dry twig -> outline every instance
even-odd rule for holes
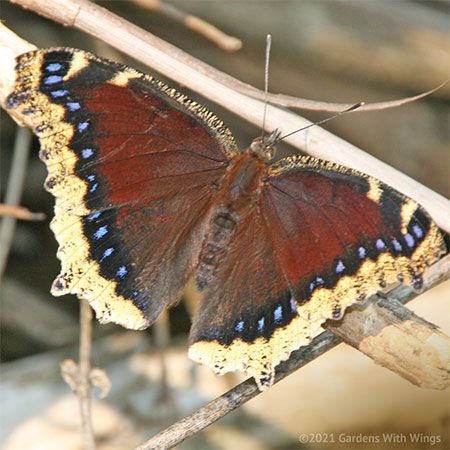
[[[173,5],[159,0],[132,0],[137,4],[142,7],[149,10],[158,12],[182,24],[188,28],[196,32],[212,42],[225,51],[232,52],[239,50],[242,46],[242,41],[234,36],[230,36],[226,34],[213,25],[198,17],[186,13],[180,9]]]
[[[66,26],[71,26],[98,38],[172,79],[184,85],[237,114],[260,127],[264,106],[263,102],[247,96],[238,91],[240,82],[200,61],[101,7],[85,0],[74,0],[70,2],[63,2],[59,0],[10,0]],[[287,142],[311,155],[328,160],[362,171],[379,179],[423,205],[440,227],[450,233],[450,201],[407,176],[319,127],[314,127],[306,133],[299,133],[289,137]],[[267,129],[281,128],[287,132],[304,127],[310,122],[293,113],[270,105],[267,114]]]
[[[1,203],[0,206],[0,216],[5,216],[10,217],[21,220],[32,221],[41,221],[45,220],[46,216],[44,213],[37,212],[33,212],[26,208],[25,207],[17,206]]]

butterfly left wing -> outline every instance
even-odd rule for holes
[[[76,49],[55,48],[30,52],[18,57],[15,84],[6,106],[22,113],[26,122],[39,137],[41,145],[40,157],[46,163],[49,173],[44,186],[56,197],[55,216],[51,225],[59,244],[58,255],[63,269],[51,288],[54,295],[73,293],[89,300],[101,321],[113,321],[130,328],[145,328],[156,318],[162,309],[176,302],[185,283],[192,274],[200,245],[199,240],[207,218],[211,198],[230,160],[237,151],[231,134],[219,119],[203,107],[155,79],[130,68]]]
[[[423,271],[446,251],[441,233],[426,212],[417,203],[371,177],[336,164],[309,157],[286,158],[271,167],[256,208],[240,221],[216,278],[205,291],[203,302],[194,320],[189,354],[194,360],[208,365],[218,373],[241,370],[254,377],[261,390],[273,382],[275,367],[289,356],[292,351],[308,343],[325,320],[341,318],[346,308],[389,284],[401,280],[420,289]]]

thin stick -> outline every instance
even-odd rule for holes
[[[79,400],[82,426],[82,430],[84,450],[95,450],[95,443],[91,417],[91,383],[90,379],[91,365],[92,335],[92,309],[87,301],[80,299],[80,336],[79,359],[79,374],[77,382],[76,391]]]
[[[68,26],[72,26],[99,38],[143,63],[188,87],[255,124],[259,129],[264,106],[263,102],[250,98],[231,88],[230,85],[238,86],[239,82],[176,48],[99,6],[83,0],[76,0],[62,3],[57,0],[13,0],[21,5]],[[415,200],[427,210],[439,226],[450,233],[450,201],[402,173],[319,127],[314,127],[305,135],[296,134],[288,138],[289,143],[311,155],[350,167],[375,177]],[[294,130],[310,124],[310,122],[291,112],[272,106],[270,115],[266,119],[268,129]],[[14,64],[7,59],[15,45],[10,31],[0,23],[0,71],[12,71]],[[352,105],[340,106],[339,111]],[[1,51],[6,48],[10,53]]]
[[[31,142],[31,132],[27,129],[17,127],[12,160],[5,197],[5,204],[12,207],[19,205],[22,195],[27,168],[27,164]],[[14,234],[16,225],[16,218],[12,216],[3,216],[0,228],[0,281],[5,270],[9,252]]]
[[[37,212],[33,212],[26,208],[21,206],[16,206],[0,203],[0,216],[12,217],[16,219],[30,221],[41,221],[45,220],[46,216],[44,213]]]
[[[158,12],[180,23],[209,40],[225,51],[232,52],[239,50],[242,46],[242,41],[237,38],[226,34],[215,26],[196,16],[188,14],[175,6],[171,4],[158,0],[132,0],[138,5],[149,10]]]
[[[365,325],[351,342],[354,347],[365,343],[367,337],[372,338],[373,346],[377,347],[379,343],[386,343],[385,338],[381,337],[378,343],[376,333],[372,333],[371,322],[377,324],[376,317],[382,315],[387,311],[399,317],[403,315],[409,319],[414,315],[396,302],[389,302],[375,295],[369,300],[368,305],[375,306],[375,310],[368,311],[371,319],[361,323],[361,312],[356,309],[345,315],[339,326],[329,320],[326,325],[334,332],[326,331],[318,336],[308,345],[292,353],[289,360],[278,366],[275,380],[275,384],[343,341],[333,333],[340,328],[348,321],[351,325],[356,323]],[[213,400],[195,412],[177,422],[140,445],[134,450],[164,450],[172,448],[187,438],[202,430],[235,409],[239,407],[256,396],[260,393],[253,379],[248,379],[221,396]],[[424,281],[424,289],[429,289],[450,277],[450,256],[447,256],[428,269]],[[445,358],[442,344],[450,340],[441,333],[436,333],[436,327],[418,318],[417,322],[422,322],[430,334],[427,340],[436,342],[428,347],[423,348],[417,359],[418,364],[426,365],[429,360],[420,361],[420,355],[428,354],[428,349],[438,356],[441,352]],[[404,286],[400,286],[390,292],[387,298],[396,299],[404,303],[416,297],[419,294]],[[439,389],[445,388],[449,382],[446,364],[441,367],[437,367],[438,373],[444,374],[440,379]],[[340,335],[347,341],[352,334],[347,325],[347,332],[344,328]],[[402,322],[397,321],[394,328],[402,330]],[[409,322],[405,322],[403,329],[406,333],[409,328]],[[382,306],[377,306],[377,300],[383,302]],[[448,340],[443,342],[442,337],[443,336]],[[427,378],[425,382],[434,382]],[[441,383],[444,376],[445,383]],[[448,352],[446,358],[448,365]]]

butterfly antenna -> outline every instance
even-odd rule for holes
[[[278,138],[277,142],[279,142],[284,139],[294,134],[314,126],[323,124],[324,123],[336,118],[343,114],[353,111],[359,108],[365,104],[365,102],[360,102],[356,104],[355,104],[348,108],[333,115],[329,117],[314,123],[312,123],[306,126],[291,132],[279,138]]]
[[[264,105],[263,120],[262,125],[261,138],[263,138],[265,133],[265,127],[267,110],[268,100],[269,76],[269,65],[270,59],[271,43],[272,39],[269,33],[266,38],[265,64],[264,75],[264,92],[265,96],[264,101]]]

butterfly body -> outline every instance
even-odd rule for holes
[[[307,344],[326,319],[340,319],[346,308],[398,279],[419,289],[424,270],[446,251],[441,233],[426,212],[417,203],[368,175],[316,158],[295,155],[270,165],[279,131],[257,139],[244,151],[240,153],[229,130],[207,109],[155,79],[124,66],[75,49],[58,48],[31,52],[18,57],[15,85],[6,106],[19,111],[41,140],[41,156],[49,171],[45,186],[56,197],[55,216],[51,225],[59,244],[58,254],[63,269],[51,288],[55,296],[71,292],[89,301],[101,322],[112,321],[137,330],[148,327],[164,309],[177,302],[188,280],[194,278],[202,299],[192,323],[189,356],[221,373],[242,369],[255,378],[261,390],[273,384],[275,366],[302,345]]]

